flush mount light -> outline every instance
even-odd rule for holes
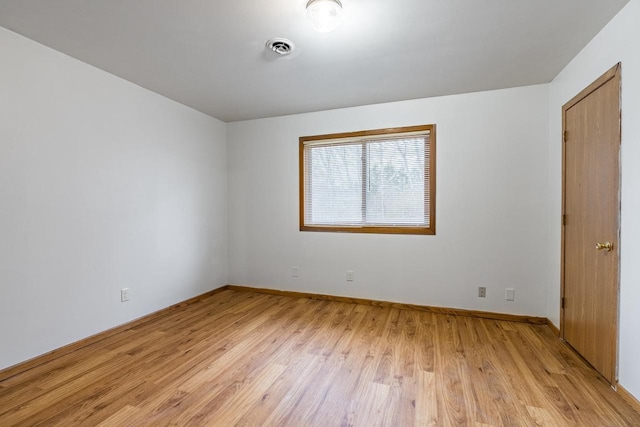
[[[338,0],[309,0],[306,7],[306,15],[315,30],[319,32],[329,32],[335,30],[339,24],[342,16],[342,3]]]

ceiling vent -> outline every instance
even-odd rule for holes
[[[267,48],[280,55],[288,55],[293,52],[295,48],[295,44],[289,40],[284,38],[276,38],[269,40],[266,44]]]

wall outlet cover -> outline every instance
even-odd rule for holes
[[[515,289],[511,288],[506,288],[505,291],[505,300],[508,301],[515,301]]]

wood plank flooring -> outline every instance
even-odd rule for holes
[[[459,426],[640,426],[640,416],[591,368],[545,326],[456,316],[401,309],[226,290],[172,312],[151,322],[139,325],[0,382],[0,426],[200,426]]]

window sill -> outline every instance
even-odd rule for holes
[[[376,234],[392,234],[415,235],[436,235],[435,228],[423,227],[392,227],[370,226],[308,226],[304,225],[300,227],[300,231],[317,232],[357,233]]]

